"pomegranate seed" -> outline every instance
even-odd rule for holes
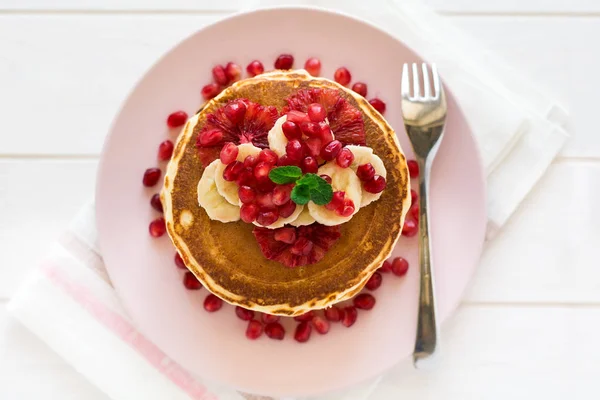
[[[257,222],[261,225],[266,227],[276,222],[279,217],[279,216],[277,211],[268,211],[266,212],[259,212],[258,216],[257,217]]]
[[[242,307],[238,306],[236,306],[235,310],[236,316],[242,320],[247,321],[248,321],[253,319],[255,314],[254,311],[246,309]]]
[[[346,168],[350,166],[354,160],[354,154],[347,148],[342,148],[338,154],[336,158],[337,165],[343,168]]]
[[[244,160],[244,167],[249,168],[253,168],[256,164],[258,162],[258,158],[252,155],[248,155]]]
[[[176,265],[179,269],[187,269],[184,262],[182,258],[178,252],[176,252],[174,257],[174,261]]]
[[[264,149],[259,153],[258,160],[259,162],[263,162],[268,164],[272,166],[276,164],[278,160],[278,156],[277,155],[273,150],[269,149]]]
[[[232,62],[228,62],[226,66],[225,67],[225,73],[230,83],[236,82],[240,79],[242,70],[240,66]]]
[[[387,261],[384,261],[382,265],[378,270],[384,273],[392,272],[392,266],[390,262],[386,260]]]
[[[235,161],[229,164],[228,164],[223,173],[223,176],[224,180],[229,181],[235,181],[240,175],[244,170],[244,166],[242,162],[238,161]]]
[[[210,294],[205,298],[204,303],[204,309],[209,312],[213,312],[217,311],[222,307],[223,301],[218,297],[213,294]]]
[[[227,142],[223,147],[221,150],[220,155],[220,160],[223,164],[227,165],[234,162],[236,159],[239,153],[239,149],[238,148],[235,144],[231,142]]]
[[[290,200],[285,204],[279,207],[279,209],[278,209],[280,217],[285,218],[291,216],[294,212],[296,208],[296,203]]]
[[[407,273],[409,266],[409,264],[407,260],[402,257],[398,257],[394,258],[391,264],[391,269],[393,274],[399,276],[403,276]]]
[[[251,187],[247,186],[240,186],[238,190],[238,195],[241,202],[245,204],[249,204],[253,202],[255,200],[256,196],[256,192]]]
[[[291,69],[293,65],[294,59],[293,55],[287,54],[281,54],[276,60],[274,64],[275,69]]]
[[[301,322],[307,321],[311,321],[314,316],[314,315],[313,311],[308,311],[308,312],[294,317],[294,320]]]
[[[311,156],[315,158],[319,157],[322,145],[322,143],[321,139],[313,137],[306,139],[305,143],[307,151],[306,152]]]
[[[418,221],[420,216],[419,211],[419,204],[416,204],[416,203],[410,208],[410,212],[413,218],[417,221]]]
[[[358,295],[358,296],[354,298],[353,303],[357,309],[369,310],[371,309],[375,306],[376,302],[376,301],[375,297],[368,293],[363,293]]]
[[[335,306],[331,306],[331,307],[325,309],[324,312],[326,318],[330,321],[335,322],[339,322],[342,318],[342,310]]]
[[[316,123],[324,121],[326,117],[326,114],[325,109],[321,104],[317,103],[313,103],[308,106],[307,113],[311,121]]]
[[[257,183],[256,188],[262,193],[268,193],[272,191],[273,191],[276,186],[274,182],[269,179],[264,179],[266,180],[262,180]]]
[[[256,200],[256,204],[260,207],[261,211],[267,211],[275,209],[275,205],[273,201],[273,193],[269,192],[265,193],[262,193],[257,195]]]
[[[286,154],[284,154],[284,155],[280,157],[277,164],[278,166],[282,166],[297,165],[299,162],[299,160],[293,160]]]
[[[314,327],[316,331],[320,334],[325,334],[329,332],[330,327],[330,323],[324,318],[320,316],[315,316],[312,320],[313,327]]]
[[[312,250],[313,248],[313,242],[306,238],[302,237],[298,239],[297,240],[291,248],[291,253],[295,255],[302,256],[308,255]]]
[[[249,75],[253,77],[254,76],[261,74],[264,72],[264,68],[263,64],[259,61],[257,60],[253,60],[246,68],[246,69]]]
[[[156,168],[149,168],[144,172],[143,179],[143,185],[147,187],[151,187],[153,186],[158,182],[160,178],[162,173],[160,169]]]
[[[221,87],[216,83],[211,83],[206,85],[201,89],[201,93],[203,97],[205,100],[209,100],[213,98],[219,94],[221,90]]]
[[[351,80],[351,74],[348,69],[344,67],[340,67],[335,71],[334,76],[334,80],[338,83],[343,86],[345,86],[349,84]]]
[[[341,142],[337,140],[333,140],[324,147],[322,149],[320,153],[321,158],[322,158],[327,161],[330,161],[336,158],[342,149],[342,144]]]
[[[383,191],[385,189],[386,185],[386,179],[383,177],[379,175],[374,175],[374,177],[370,180],[364,183],[364,188],[367,192],[372,193],[379,193]]]
[[[170,160],[173,152],[174,148],[173,142],[169,140],[164,140],[166,141],[161,142],[158,149],[158,159],[162,161],[166,161]]]
[[[273,204],[277,206],[281,206],[287,203],[290,199],[292,189],[292,185],[277,185],[273,191],[272,196],[272,200]]]
[[[309,157],[305,157],[301,163],[301,168],[304,174],[305,173],[316,173],[318,170],[318,164],[315,158],[310,156]]]
[[[353,325],[356,321],[358,314],[357,310],[356,308],[352,306],[348,306],[343,309],[344,312],[343,315],[342,321],[341,321],[344,326],[349,327]]]
[[[242,220],[247,223],[251,223],[255,221],[258,215],[259,209],[257,205],[253,204],[243,204],[241,207],[240,211],[240,215]]]
[[[246,332],[245,334],[248,339],[253,340],[257,339],[258,338],[262,335],[263,331],[263,327],[260,321],[254,320],[250,320],[247,327]]]
[[[291,160],[299,162],[303,157],[303,148],[301,143],[297,140],[292,140],[287,143],[286,148],[286,153],[287,155]]]
[[[356,173],[360,180],[365,181],[365,182],[370,180],[374,177],[375,173],[375,170],[371,163],[367,163],[367,164],[360,165],[357,169]]]
[[[194,274],[188,271],[184,274],[183,283],[185,288],[189,290],[198,290],[202,288],[202,285],[194,275]]]
[[[280,319],[280,317],[276,315],[266,314],[267,313],[262,313],[261,316],[262,322],[264,322],[266,324],[278,322]]]
[[[323,174],[319,176],[326,181],[326,182],[330,184],[332,183],[332,179],[329,175]]]
[[[305,321],[300,323],[297,327],[294,335],[294,339],[299,342],[305,342],[309,340],[311,334],[312,328],[311,324],[307,321]]]
[[[413,189],[412,188],[410,192],[411,196],[411,204],[415,205],[418,198],[418,195],[416,191]]]
[[[419,166],[416,160],[408,160],[407,163],[408,168],[410,177],[413,178],[414,178],[418,177],[419,173]]]
[[[152,196],[150,202],[151,206],[156,210],[162,213],[163,211],[162,203],[160,197],[161,196],[157,193]]]
[[[372,98],[374,99],[369,100],[369,102],[380,114],[384,114],[386,110],[386,104],[381,100],[377,98]]]
[[[321,69],[321,63],[319,59],[314,57],[312,57],[306,60],[304,68],[310,75],[315,76],[319,76]]]
[[[301,130],[306,136],[313,137],[320,137],[320,128],[318,124],[313,122],[301,122],[299,126]]]
[[[302,123],[303,122],[310,122],[310,119],[306,113],[299,111],[295,110],[291,110],[293,111],[289,111],[286,115],[287,117],[286,121],[290,121],[295,123],[298,125]]]
[[[212,129],[202,133],[200,136],[200,145],[204,147],[211,147],[221,142],[223,138],[223,132],[218,129]]]
[[[160,217],[152,221],[149,225],[149,231],[151,236],[154,237],[160,237],[164,235],[166,231],[166,226],[164,218]]]
[[[344,202],[343,207],[338,208],[336,211],[340,216],[347,217],[352,216],[355,211],[355,207],[354,202],[350,199],[344,199]]]
[[[271,165],[265,162],[260,162],[255,166],[254,171],[254,175],[257,180],[265,180],[269,179],[268,177],[270,170],[271,172],[272,167]]]
[[[403,226],[402,231],[402,235],[406,236],[407,237],[411,237],[416,235],[418,231],[418,226],[416,222],[410,219],[406,219]]]
[[[224,111],[225,115],[232,123],[236,125],[243,121],[247,109],[247,105],[242,101],[235,101],[231,102],[225,106]]]
[[[223,86],[227,85],[229,83],[229,79],[227,77],[226,72],[224,67],[220,65],[216,65],[212,70],[212,74],[214,79],[216,83]]]
[[[337,210],[338,209],[344,206],[345,191],[335,191],[333,194],[332,199],[329,203],[325,205],[325,208],[331,211]]]
[[[296,231],[294,228],[288,227],[284,227],[286,228],[281,228],[276,231],[274,235],[274,239],[277,241],[285,243],[290,244],[294,243],[296,239]]]
[[[322,143],[327,144],[334,140],[333,132],[332,132],[330,126],[325,123],[321,123],[320,126],[320,131],[319,135],[322,141]]]
[[[299,139],[302,137],[302,133],[298,125],[291,121],[285,121],[282,125],[282,130],[285,137],[289,140]]]
[[[367,95],[367,86],[365,83],[361,82],[357,82],[352,85],[352,90],[358,94],[364,97],[368,96]]]
[[[366,286],[367,289],[371,290],[375,290],[381,286],[382,282],[382,276],[379,272],[375,272],[367,282],[365,286]]]
[[[276,322],[274,323],[270,323],[266,325],[264,329],[266,334],[269,338],[279,340],[283,340],[285,335],[285,330],[281,324]]]
[[[257,182],[254,176],[252,168],[248,168],[244,166],[244,168],[236,180],[236,183],[240,186],[249,186],[251,187],[256,186]]]
[[[167,119],[167,124],[169,128],[175,128],[181,126],[185,124],[188,118],[188,114],[184,111],[177,111],[170,114]]]

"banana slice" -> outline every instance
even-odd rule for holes
[[[326,209],[325,206],[320,206],[312,202],[308,203],[310,215],[318,222],[324,225],[332,226],[341,224],[350,220],[354,214],[359,211],[362,200],[362,187],[361,182],[352,168],[341,168],[333,161],[326,164],[319,168],[318,174],[328,174],[332,179],[332,186],[334,191],[344,191],[346,197],[352,200],[355,205],[355,210],[353,214],[347,217],[340,216],[335,211]]]
[[[296,209],[294,211],[289,217],[285,218],[280,218],[274,223],[270,225],[265,227],[266,228],[271,229],[275,229],[283,227],[286,224],[288,224],[298,219],[299,216],[303,211],[305,207],[304,205],[296,205]],[[257,226],[262,227],[264,227],[254,220],[253,224]],[[241,207],[241,202],[240,205]]]
[[[384,163],[378,156],[374,154],[372,149],[368,147],[362,146],[348,145],[347,147],[354,155],[354,160],[350,167],[355,173],[359,166],[367,163],[371,163],[375,170],[375,173],[385,178],[386,178],[387,172]],[[362,200],[360,207],[364,207],[380,198],[383,192],[375,194],[367,192],[363,187],[361,182]]]
[[[297,227],[309,225],[317,221],[311,215],[308,207],[304,207],[302,211],[294,221],[290,222],[290,225]]]
[[[288,140],[283,133],[282,128],[282,124],[287,120],[287,116],[284,115],[276,121],[274,125],[268,133],[268,138],[269,148],[272,150],[280,157],[286,153],[286,147]]]
[[[223,173],[226,167],[227,166],[219,161],[219,162],[216,168],[215,175],[215,180],[218,191],[229,203],[237,207],[239,206],[239,200],[238,189],[239,187],[236,182],[226,181],[223,177]],[[237,161],[243,161],[248,155],[252,155],[256,156],[260,153],[261,149],[250,143],[245,143],[238,146],[239,152],[238,151]]]
[[[240,218],[240,207],[231,204],[218,192],[215,177],[217,166],[222,164],[219,160],[215,160],[206,167],[198,184],[197,189],[198,202],[200,206],[204,208],[208,215],[213,220],[217,220],[225,223],[238,221]]]

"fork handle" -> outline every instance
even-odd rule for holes
[[[434,296],[434,278],[432,268],[431,249],[429,231],[430,227],[428,215],[429,202],[428,197],[430,174],[432,157],[423,158],[418,156],[417,161],[421,172],[419,178],[419,229],[418,238],[419,242],[420,290],[418,313],[417,328],[413,360],[416,366],[420,360],[427,358],[433,354],[437,346],[438,330],[438,326],[436,322],[436,310]]]

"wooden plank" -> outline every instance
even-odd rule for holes
[[[89,16],[75,15],[27,16],[0,15],[0,69],[0,109],[9,111],[5,120],[4,132],[14,132],[13,139],[0,145],[0,154],[98,154],[113,117],[130,89],[150,65],[174,44],[204,25],[217,19],[218,15],[141,15],[97,15]],[[567,157],[600,157],[600,137],[589,126],[594,126],[595,104],[593,93],[588,88],[600,86],[600,76],[594,72],[600,63],[597,53],[588,50],[589,37],[600,37],[600,25],[595,18],[477,18],[449,17],[507,59],[557,95],[572,112],[576,134],[563,153]],[[44,125],[26,124],[33,112]]]

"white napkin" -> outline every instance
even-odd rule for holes
[[[171,360],[135,329],[134,325],[122,308],[109,280],[95,241],[96,235],[92,204],[88,204],[61,238],[53,250],[23,285],[9,304],[10,312],[112,399],[249,399],[253,397],[193,376]],[[562,127],[568,116],[553,100],[431,11],[410,0],[390,0],[351,2],[339,0],[295,1],[295,3],[318,5],[344,11],[370,21],[400,38],[411,47],[417,49],[424,59],[438,63],[445,82],[453,92],[463,108],[476,135],[487,173],[488,183],[490,234],[501,227],[546,169],[565,141],[567,136]],[[401,365],[393,371],[366,384],[321,399],[351,400],[386,399],[394,397],[396,377],[406,373],[406,365]],[[246,3],[254,7],[275,5],[278,1],[254,0]]]

